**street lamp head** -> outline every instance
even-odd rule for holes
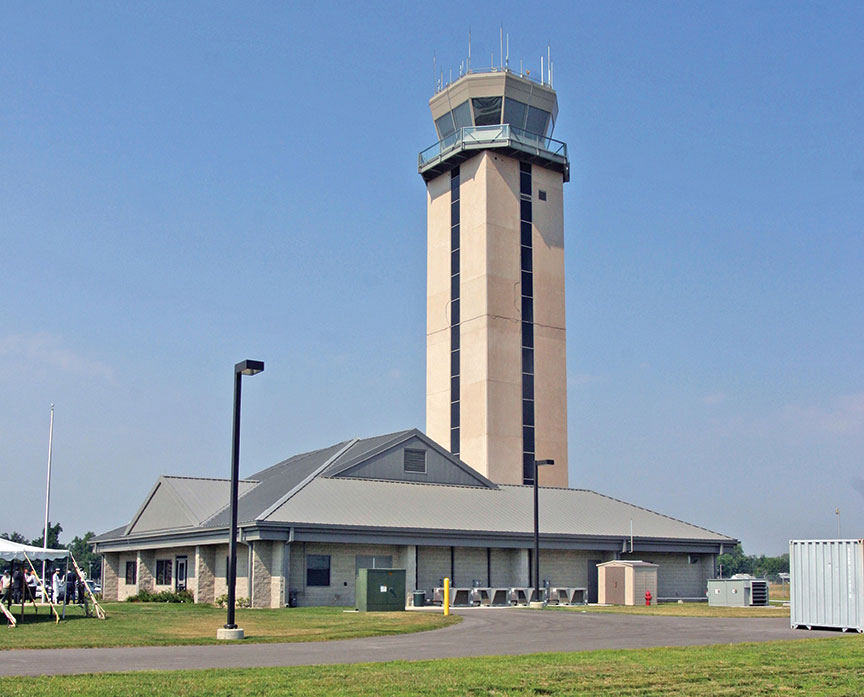
[[[264,364],[262,361],[250,360],[245,360],[235,365],[235,373],[245,375],[255,375],[264,371]]]
[[[554,459],[545,459],[541,460],[536,460],[535,462],[537,466],[552,465],[556,464],[555,463]]]

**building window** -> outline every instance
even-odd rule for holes
[[[520,249],[521,285],[522,393],[523,457],[523,483],[529,485],[534,483],[534,460],[536,456],[535,442],[534,357],[533,253],[532,190],[532,171],[530,163],[520,163]]]
[[[137,585],[137,561],[127,561],[125,568],[125,583],[128,585]]]
[[[306,586],[330,586],[330,563],[331,559],[330,555],[308,555],[306,561]]]
[[[410,449],[406,448],[403,452],[403,466],[405,472],[426,474],[426,450]]]
[[[156,579],[155,581],[156,585],[170,585],[172,581],[172,561],[170,560],[156,560]]]
[[[547,192],[544,190],[539,190],[538,193],[539,200],[544,201],[548,200],[547,199]]]
[[[357,555],[355,558],[355,572],[363,568],[382,569],[382,568],[389,569],[393,568],[393,563],[392,556]]]
[[[460,392],[459,388],[460,374],[460,280],[460,171],[458,167],[451,171],[451,296],[450,300],[451,336],[451,392],[450,396],[451,408],[451,433],[450,452],[458,456],[460,452]]]

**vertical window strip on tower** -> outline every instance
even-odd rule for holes
[[[534,320],[533,297],[533,255],[532,232],[532,172],[530,163],[520,163],[520,254],[521,276],[521,341],[522,363],[522,431],[523,453],[523,483],[530,485],[534,483],[534,461],[536,457],[535,438],[534,363]]]
[[[451,326],[450,415],[450,449],[453,454],[458,456],[460,451],[460,287],[460,171],[458,167],[451,171]]]

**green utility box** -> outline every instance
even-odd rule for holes
[[[358,570],[355,582],[355,605],[357,610],[362,612],[371,611],[404,611],[406,604],[406,569],[379,569],[363,568]]]

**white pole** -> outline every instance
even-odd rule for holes
[[[633,551],[633,521],[631,518],[630,523],[630,552],[632,555]]]
[[[53,439],[54,405],[52,402],[50,410],[49,435],[48,460],[47,474],[46,493],[45,513],[43,533],[43,549],[48,550],[47,539],[49,520],[50,490],[52,457]],[[43,558],[42,573],[43,585],[45,581],[46,562]],[[43,598],[44,603],[47,598]]]

